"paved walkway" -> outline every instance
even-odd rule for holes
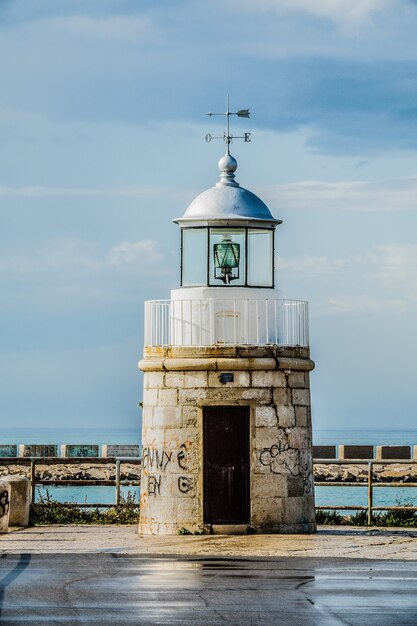
[[[171,555],[189,556],[272,557],[337,557],[352,558],[417,560],[417,529],[369,529],[346,527],[321,527],[317,533],[312,535],[256,535],[234,536],[209,535],[201,536],[138,536],[135,526],[93,526],[57,525],[16,530],[0,536],[0,553],[54,554],[71,553],[107,553],[156,556]]]

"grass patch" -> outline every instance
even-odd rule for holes
[[[113,525],[122,525],[137,524],[139,519],[139,505],[136,501],[136,495],[129,492],[119,505],[115,505],[109,508],[104,509],[94,508],[83,508],[82,505],[76,506],[69,506],[65,503],[58,502],[51,497],[47,489],[45,495],[38,492],[39,496],[39,500],[30,506],[30,515],[29,524],[32,526],[55,524],[90,524]]]
[[[320,509],[316,511],[316,523],[322,525],[340,525],[344,522],[344,518],[336,511],[324,510]]]
[[[372,518],[372,525],[382,527],[417,527],[417,512],[406,508],[402,508],[395,510],[390,510],[378,513],[373,513]],[[342,516],[337,511],[321,510],[316,510],[316,523],[322,525],[338,525],[367,526],[368,515],[367,511],[359,511],[352,515],[348,516]],[[396,501],[396,506],[403,507],[409,507],[415,504],[411,501],[404,501],[400,499]]]

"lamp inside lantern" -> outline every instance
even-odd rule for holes
[[[240,244],[233,242],[230,234],[224,234],[221,241],[214,245],[214,262],[215,278],[222,280],[224,284],[230,284],[230,282],[239,278]]]

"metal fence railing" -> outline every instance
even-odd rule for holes
[[[277,299],[220,299],[153,300],[145,302],[145,346],[154,346],[260,345],[309,346],[308,303],[304,301]]]
[[[31,501],[35,503],[36,489],[37,485],[50,486],[113,486],[115,490],[115,500],[113,504],[105,503],[64,503],[69,506],[90,507],[109,507],[122,503],[121,486],[131,486],[136,488],[140,487],[140,478],[133,480],[123,478],[123,465],[141,465],[141,459],[137,458],[122,459],[114,458],[73,458],[69,459],[55,458],[16,458],[0,458],[0,467],[22,466],[26,469],[25,473],[30,480],[31,488]],[[374,466],[391,466],[395,465],[410,466],[417,466],[417,460],[373,460],[369,461],[353,460],[327,460],[314,459],[314,467],[317,474],[318,466],[323,465],[350,466],[351,465],[366,467],[366,480],[346,481],[340,481],[329,479],[323,481],[315,480],[315,487],[367,487],[367,506],[351,505],[336,505],[330,504],[316,505],[316,509],[320,510],[343,511],[367,511],[367,525],[373,524],[372,513],[376,511],[404,510],[417,511],[417,506],[406,505],[402,506],[386,505],[377,507],[373,504],[375,488],[386,487],[417,487],[417,481],[398,481],[375,479]],[[115,469],[109,472],[114,478],[102,479],[81,479],[73,476],[65,479],[41,478],[37,473],[37,468],[64,465],[78,467],[85,464],[96,466],[111,465]]]
[[[378,506],[374,506],[373,502],[374,496],[374,489],[380,487],[417,487],[417,482],[407,481],[408,482],[381,480],[380,476],[376,482],[374,479],[374,467],[377,465],[383,466],[388,465],[417,465],[417,460],[372,460],[368,461],[354,460],[325,460],[315,459],[314,464],[315,468],[320,465],[335,465],[340,466],[349,465],[362,466],[367,468],[367,479],[354,481],[336,481],[328,479],[324,481],[315,480],[315,486],[332,487],[367,487],[367,506],[349,505],[316,505],[316,509],[321,510],[341,511],[346,510],[363,511],[367,511],[367,525],[373,525],[372,513],[376,511],[405,510],[413,511],[417,511],[417,506],[406,505],[402,506],[394,506],[390,505]]]
[[[31,489],[31,502],[34,503],[36,499],[36,487],[40,485],[45,486],[82,486],[86,487],[93,486],[110,486],[115,488],[115,503],[64,503],[69,506],[104,508],[120,504],[122,500],[121,493],[121,487],[126,486],[139,487],[140,481],[123,479],[122,465],[140,465],[142,461],[138,458],[128,458],[124,459],[118,458],[84,457],[76,458],[13,458],[0,458],[0,468],[5,466],[9,467],[14,466],[26,468],[23,473],[29,478]],[[114,470],[110,469],[109,475],[114,475],[114,478],[84,479],[76,477],[83,471],[80,467],[85,466],[113,466]],[[42,466],[49,468],[62,465],[74,467],[75,475],[71,470],[67,471],[71,478],[41,478],[36,471]]]

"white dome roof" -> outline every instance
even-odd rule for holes
[[[190,204],[182,217],[174,220],[181,225],[188,222],[216,222],[223,221],[268,222],[270,227],[282,222],[274,218],[266,204],[260,198],[250,191],[240,186],[234,179],[234,172],[238,166],[232,155],[226,154],[219,161],[220,176],[221,180],[214,186],[199,194]]]

